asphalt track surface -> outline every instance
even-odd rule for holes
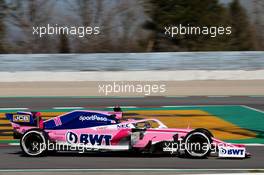
[[[43,98],[0,98],[0,108],[28,108],[36,110],[41,109],[49,109],[53,107],[99,107],[120,105],[121,106],[128,106],[151,107],[167,106],[188,105],[246,105],[257,109],[264,110],[264,96],[255,97],[245,96],[227,96],[229,97],[221,96],[195,96],[193,97],[156,97],[134,98],[77,98],[71,97],[61,98],[57,97]]]
[[[31,158],[22,156],[18,146],[8,146],[4,147],[0,147],[0,169],[65,169],[86,169],[97,168],[101,169],[110,168],[116,169],[133,168],[141,169],[142,168],[149,168],[158,169],[162,168],[189,169],[264,169],[264,146],[251,146],[247,148],[250,153],[252,153],[252,157],[247,159],[221,159],[214,157],[207,159],[193,159],[174,157],[169,156],[165,157],[146,155],[138,155],[123,153],[95,153],[85,154],[61,153],[38,158]],[[0,108],[8,108],[23,107],[33,109],[48,109],[57,106],[69,106],[73,107],[84,106],[112,106],[116,105],[127,106],[140,106],[149,107],[171,105],[246,105],[260,110],[264,110],[264,97],[188,97],[184,98],[170,97],[171,98],[161,97],[133,98],[56,98],[0,98]]]
[[[98,169],[107,169],[111,168],[115,169],[140,168],[150,168],[163,169],[167,168],[174,169],[264,169],[263,159],[264,161],[264,147],[249,147],[247,151],[256,153],[250,158],[246,159],[221,159],[214,157],[207,159],[191,159],[167,156],[163,157],[147,155],[130,155],[126,153],[86,153],[82,154],[74,153],[59,153],[45,157],[33,158],[27,157],[23,157],[20,151],[20,147],[14,146],[13,147],[1,148],[0,151],[1,160],[0,165],[0,169],[46,169],[48,168],[53,169]]]

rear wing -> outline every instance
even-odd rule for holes
[[[23,126],[32,126],[41,127],[43,124],[42,120],[40,116],[41,114],[38,112],[18,112],[14,113],[7,113],[5,114],[7,119],[12,123],[14,123]]]

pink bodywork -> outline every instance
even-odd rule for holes
[[[178,133],[178,138],[184,138],[192,129],[167,128],[163,123],[156,119],[130,120],[125,121],[118,124],[107,125],[87,128],[74,129],[50,130],[45,130],[46,133],[48,133],[49,138],[51,141],[58,142],[67,143],[66,135],[68,132],[72,132],[78,135],[84,134],[111,135],[112,139],[110,140],[111,146],[119,145],[120,141],[125,138],[131,135],[134,124],[147,121],[154,121],[161,125],[157,128],[150,128],[145,130],[143,139],[139,139],[133,146],[135,148],[140,148],[144,149],[148,145],[151,140],[152,145],[153,144],[163,141],[173,141],[173,136]],[[227,143],[213,137],[213,142],[216,146],[221,145],[221,146],[236,147],[246,147],[241,144],[233,144]],[[11,123],[15,131],[22,134],[28,130],[37,127],[26,126],[22,126],[18,124]],[[123,114],[119,112],[117,117],[121,118]],[[54,119],[49,119],[52,120]]]

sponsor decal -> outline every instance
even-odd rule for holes
[[[111,124],[115,124],[117,122],[115,120],[111,120]]]
[[[107,129],[107,126],[100,126],[95,128],[98,130],[103,130]]]
[[[107,135],[101,134],[103,135],[97,134],[80,134],[78,138],[78,135],[75,133],[70,131],[66,133],[66,138],[67,142],[71,144],[80,143],[87,145],[87,144],[94,145],[102,145],[102,144],[106,145],[110,145],[110,142],[112,137],[111,135]]]
[[[78,142],[78,138],[77,134],[76,134],[72,132],[67,132],[66,135],[66,141],[71,144],[74,144]]]
[[[119,124],[118,123],[117,128],[129,128],[129,124],[128,123],[126,124]]]
[[[245,148],[229,147],[219,147],[219,157],[228,157],[241,158],[245,157],[246,150],[245,149]]]
[[[13,114],[13,122],[30,122],[30,115],[19,115],[15,114],[14,116]]]
[[[84,121],[92,121],[90,120],[95,121],[107,121],[107,118],[105,117],[100,117],[96,115],[87,116],[81,115],[79,118],[79,120],[83,122]]]
[[[60,119],[60,117],[56,117],[53,119],[56,126],[58,126],[62,125],[62,123]]]

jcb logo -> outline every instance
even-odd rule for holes
[[[30,122],[30,115],[13,115],[13,122]]]

